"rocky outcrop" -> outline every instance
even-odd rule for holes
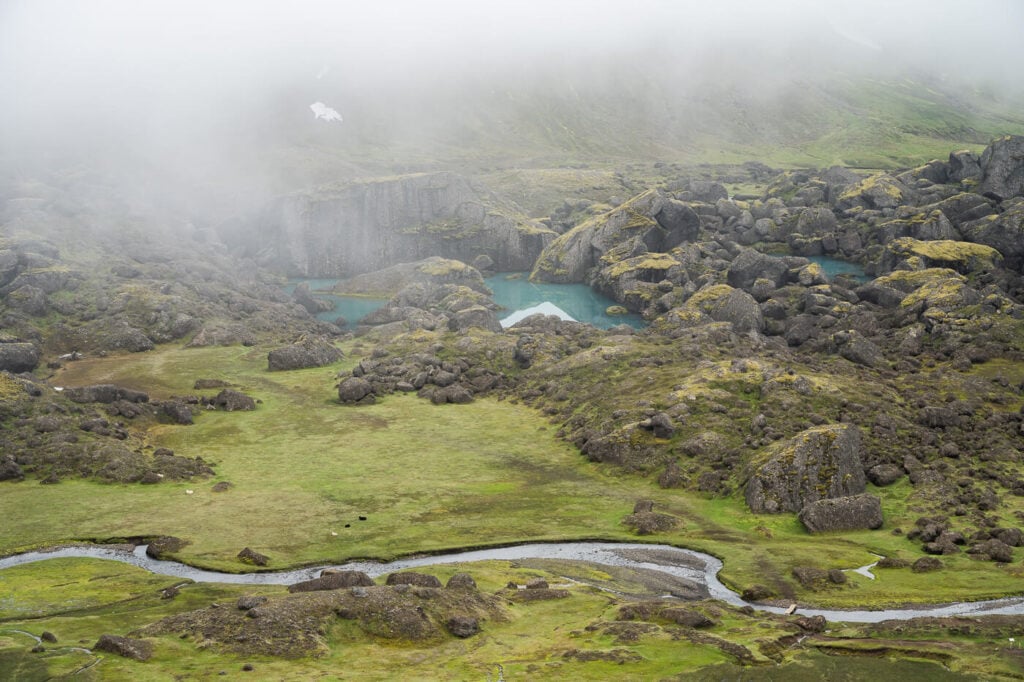
[[[152,657],[154,650],[154,645],[150,642],[143,640],[124,637],[114,635],[104,634],[99,639],[92,647],[93,651],[99,651],[111,653],[125,658],[129,658],[138,661],[146,661]]]
[[[655,258],[648,267],[633,263],[627,268],[626,259],[650,254],[667,254],[674,248],[699,236],[702,224],[700,216],[689,206],[668,197],[656,190],[649,190],[608,212],[585,222],[555,240],[545,248],[531,274],[531,278],[558,283],[585,281],[593,268],[616,267],[622,270],[640,269],[654,271],[645,275],[646,281],[659,282],[668,270],[680,264],[666,255]]]
[[[71,400],[78,403],[103,403],[107,404],[122,400],[132,403],[145,403],[149,401],[149,397],[146,393],[110,384],[101,384],[82,387],[73,387],[65,389],[64,395]]]
[[[961,228],[965,239],[996,249],[1006,260],[1006,265],[1019,272],[1024,272],[1024,197],[1003,202],[1001,213],[993,214],[965,223]]]
[[[993,141],[981,154],[980,165],[982,172],[979,188],[982,192],[990,192],[1004,199],[1016,196],[1024,195],[1024,136],[1006,136]]]
[[[713,322],[728,323],[735,332],[763,331],[765,325],[763,313],[756,300],[748,293],[725,284],[718,284],[701,289],[691,296],[682,306],[672,309],[656,322],[655,328],[663,331],[670,332],[675,329],[685,329],[704,325]]]
[[[251,411],[256,409],[256,401],[251,397],[241,392],[230,389],[224,389],[211,399],[209,404],[218,409],[226,411]]]
[[[222,228],[223,240],[243,255],[258,258],[259,262],[298,276],[343,278],[430,256],[443,256],[469,262],[481,254],[489,257],[499,271],[528,270],[555,233],[529,219],[510,202],[502,200],[481,185],[455,173],[441,172],[356,182],[292,194],[277,199],[252,221],[237,221]]]
[[[799,513],[798,518],[810,533],[836,532],[879,528],[883,522],[881,502],[876,496],[868,494],[857,495],[818,500],[807,504]]]
[[[814,427],[805,431],[794,438],[774,446],[754,464],[745,489],[746,502],[752,511],[760,513],[798,512],[810,503],[820,500],[855,495],[865,492],[865,480],[862,461],[860,432],[856,427],[844,424]]]
[[[30,343],[0,343],[0,371],[8,371],[14,373],[31,372],[39,365],[39,355],[35,346]]]
[[[273,350],[268,353],[268,367],[271,371],[282,370],[290,370],[325,366],[339,360],[343,357],[343,353],[326,339],[321,337],[308,337],[295,344]]]
[[[292,593],[299,592],[327,591],[360,586],[373,586],[375,582],[363,571],[335,571],[322,575],[317,578],[293,584],[288,587],[288,591]]]

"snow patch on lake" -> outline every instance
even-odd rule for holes
[[[544,302],[534,306],[516,311],[500,321],[502,327],[507,328],[532,315],[540,313],[547,315],[554,315],[565,321],[577,321],[563,310],[551,302]]]

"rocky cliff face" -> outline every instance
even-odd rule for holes
[[[288,195],[275,200],[252,222],[237,221],[222,228],[224,238],[235,250],[294,276],[345,278],[383,268],[395,263],[415,261],[431,256],[441,256],[469,262],[484,254],[502,271],[528,270],[555,233],[528,219],[518,208],[461,175],[443,172],[372,180]]]

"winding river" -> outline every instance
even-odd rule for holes
[[[717,575],[722,567],[721,560],[707,554],[665,545],[630,543],[571,542],[566,543],[537,543],[403,559],[387,563],[356,561],[340,565],[312,567],[288,571],[233,574],[198,569],[177,562],[152,559],[147,555],[145,545],[136,547],[134,551],[98,546],[78,546],[15,555],[0,559],[0,569],[58,558],[92,558],[118,561],[140,567],[153,573],[201,582],[240,584],[289,584],[317,577],[325,567],[364,571],[373,578],[397,571],[427,567],[433,565],[493,560],[559,559],[577,561],[600,565],[659,572],[694,584],[704,589],[710,597],[735,606],[751,606],[762,611],[784,614],[785,608],[747,603],[718,580]],[[884,610],[846,610],[799,608],[801,615],[820,615],[831,621],[876,622],[924,617],[1003,615],[1024,615],[1024,596],[991,600]]]

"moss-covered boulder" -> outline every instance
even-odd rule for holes
[[[725,284],[709,285],[696,292],[681,306],[671,310],[656,321],[653,326],[659,331],[670,333],[674,330],[686,329],[716,322],[728,323],[735,332],[764,331],[764,318],[761,308],[755,299],[748,293]]]
[[[967,223],[961,228],[965,239],[996,249],[1007,260],[1006,265],[1024,273],[1024,197],[1002,203],[1003,212],[994,214]]]
[[[983,152],[980,159],[982,174],[980,185],[981,191],[993,193],[1005,199],[1016,196],[1024,195],[1024,136],[1008,135],[993,141]]]
[[[975,273],[992,271],[1001,265],[1003,258],[999,251],[989,246],[970,242],[947,240],[938,240],[924,241],[905,237],[896,239],[887,244],[880,258],[878,270],[882,272],[890,272],[897,269],[917,270],[929,268],[949,268],[966,275]]]
[[[862,447],[860,431],[852,425],[843,424],[813,427],[793,438],[772,446],[752,463],[745,490],[745,499],[751,510],[759,513],[798,512],[807,505],[818,500],[859,494],[864,492],[866,484],[862,461]]]
[[[271,371],[300,369],[324,366],[340,360],[344,353],[325,338],[319,337],[307,337],[294,344],[272,350],[268,354],[268,367]]]
[[[837,206],[841,211],[855,208],[875,210],[894,208],[912,199],[914,194],[911,189],[891,175],[882,173],[871,176],[848,188],[838,197]]]
[[[883,522],[881,502],[877,496],[864,494],[819,500],[807,504],[799,513],[798,519],[810,533],[837,532],[880,528]]]
[[[649,253],[666,254],[679,245],[697,238],[701,227],[701,218],[692,208],[668,197],[656,190],[648,190],[612,210],[588,220],[555,240],[544,249],[531,274],[531,279],[562,283],[585,281],[595,268],[614,267],[622,261]],[[662,254],[657,266],[646,269],[664,270],[672,266]],[[608,273],[613,278],[638,267],[634,263],[618,274]]]

